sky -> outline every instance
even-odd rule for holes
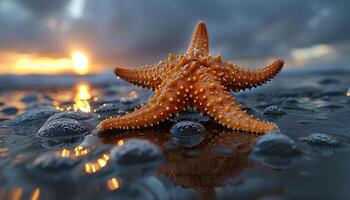
[[[212,55],[221,54],[224,59],[246,66],[256,65],[261,66],[267,64],[272,58],[281,58],[287,61],[287,67],[305,67],[316,66],[350,68],[348,58],[350,51],[350,35],[349,16],[350,0],[316,0],[310,1],[282,0],[251,0],[247,1],[225,0],[178,0],[174,1],[168,0],[58,0],[0,0],[0,73],[34,73],[38,72],[53,73],[70,72],[72,52],[78,51],[84,54],[89,59],[89,72],[102,72],[111,69],[116,66],[129,67],[155,63],[162,59],[166,58],[169,52],[180,53],[184,51],[189,42],[192,30],[198,20],[205,20],[209,32],[210,50]]]

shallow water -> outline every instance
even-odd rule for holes
[[[1,125],[0,132],[0,199],[161,199],[319,199],[347,199],[350,194],[348,187],[350,180],[348,170],[350,166],[350,122],[349,118],[350,98],[347,94],[350,84],[350,74],[283,74],[262,87],[234,95],[247,111],[262,119],[278,123],[281,132],[294,140],[301,155],[283,154],[282,144],[277,143],[277,153],[270,155],[256,155],[252,154],[260,135],[230,131],[218,125],[211,120],[193,112],[185,113],[151,129],[132,131],[119,131],[101,136],[96,135],[94,128],[100,120],[108,116],[121,115],[144,102],[153,94],[149,91],[120,82],[102,86],[94,86],[87,82],[82,82],[72,87],[18,90],[3,90],[0,94],[0,120]],[[87,134],[64,137],[41,138],[36,136],[48,117],[22,122],[12,127],[5,126],[14,118],[30,109],[44,106],[52,106],[60,111],[67,110],[86,112],[92,115],[89,120],[77,120],[87,127]],[[164,158],[161,162],[144,159],[138,159],[128,162],[128,153],[124,158],[124,168],[116,167],[114,159],[109,151],[116,146],[122,147],[131,137],[148,141],[158,146]],[[206,129],[204,140],[193,148],[179,147],[172,143],[170,131],[176,122],[188,119],[201,123]],[[314,133],[326,133],[341,142],[339,146],[319,145],[312,145],[300,139]],[[283,109],[284,114],[263,115],[265,108],[274,104]],[[19,110],[16,114],[4,112],[6,107],[14,107]]]

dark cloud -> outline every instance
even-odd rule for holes
[[[199,19],[206,20],[209,29],[211,46],[214,52],[222,52],[226,58],[239,59],[258,57],[287,57],[293,48],[307,47],[317,44],[328,44],[335,45],[350,42],[348,21],[350,13],[346,10],[350,7],[350,1],[328,1],[324,0],[306,1],[291,1],[268,0],[241,1],[221,0],[216,1],[206,0],[179,0],[175,1],[157,0],[138,1],[134,0],[115,0],[85,1],[82,16],[78,17],[71,16],[68,8],[73,2],[66,0],[62,1],[50,0],[43,1],[37,0],[19,0],[11,1],[13,5],[4,8],[4,3],[0,4],[0,51],[35,52],[39,54],[59,56],[65,54],[71,45],[88,49],[95,59],[109,64],[132,63],[155,60],[165,55],[169,52],[179,52],[186,47],[192,28]],[[17,15],[7,15],[16,11]]]

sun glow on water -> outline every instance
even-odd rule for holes
[[[91,112],[91,107],[89,103],[89,101],[91,98],[90,87],[88,84],[84,83],[77,85],[77,93],[74,99],[74,103],[73,107],[75,111],[90,112]]]

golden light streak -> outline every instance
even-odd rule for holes
[[[33,193],[31,197],[31,200],[39,200],[40,194],[40,188],[36,188]]]
[[[89,162],[85,164],[85,172],[89,174],[95,173],[99,171],[107,165],[110,158],[108,154],[103,154],[102,156],[95,161],[93,162]]]
[[[116,189],[120,188],[121,184],[121,181],[117,178],[112,178],[107,181],[107,185],[108,189],[112,191],[112,190],[116,190]]]
[[[63,149],[61,152],[61,157],[70,157],[70,150],[66,149]]]
[[[89,69],[88,64],[89,64],[88,59],[88,57],[83,53],[79,51],[75,51],[72,53],[72,57],[73,67],[76,72],[81,75],[87,74],[87,73]]]
[[[349,97],[350,97],[350,88],[349,88],[346,95]]]
[[[15,200],[20,200],[22,196],[23,190],[22,188],[16,188],[15,191],[14,190],[11,196],[13,197],[10,199]]]
[[[90,112],[91,112],[91,107],[89,103],[90,98],[91,100],[90,86],[86,83],[82,83],[77,86],[77,94],[74,100],[75,103],[74,103],[73,107],[75,111]]]
[[[80,157],[88,154],[89,152],[89,150],[80,145],[76,147],[75,146],[74,152],[75,150],[75,155],[76,157]]]

